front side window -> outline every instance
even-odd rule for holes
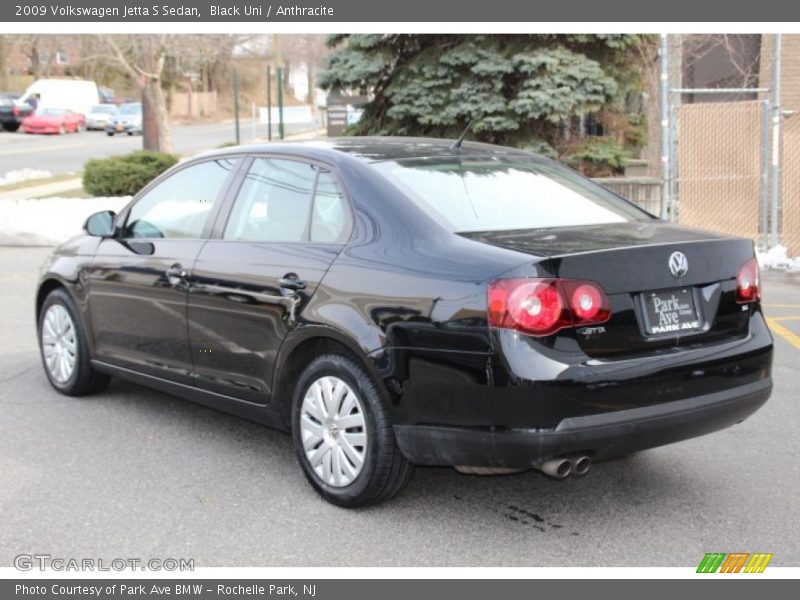
[[[200,163],[182,169],[170,176],[150,190],[133,206],[128,216],[122,237],[131,238],[200,239],[207,220],[215,203],[220,196],[226,181],[235,165],[236,159],[220,159]]]
[[[344,198],[330,172],[307,163],[286,159],[259,157],[254,159],[239,191],[223,235],[224,239],[238,241],[273,242],[304,242],[341,243],[347,231],[348,217]]]
[[[561,227],[614,223],[652,219],[651,215],[568,169],[547,161],[519,158],[466,158],[460,159],[416,159],[376,163],[377,167],[413,201],[451,232],[470,232]]]

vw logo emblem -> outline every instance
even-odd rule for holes
[[[688,272],[689,267],[687,257],[681,251],[676,251],[671,254],[668,261],[669,270],[673,277],[678,278],[684,277]]]

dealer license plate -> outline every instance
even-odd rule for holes
[[[645,328],[648,335],[654,335],[677,334],[694,331],[700,329],[702,325],[695,303],[695,299],[691,288],[678,288],[670,290],[655,292],[648,292],[642,295],[642,299],[644,307]]]

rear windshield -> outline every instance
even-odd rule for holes
[[[458,232],[544,228],[616,223],[652,219],[650,214],[573,171],[549,161],[503,157],[483,158],[478,159],[460,158],[412,159],[375,163],[376,167],[428,213],[451,231]]]

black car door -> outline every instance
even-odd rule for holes
[[[92,266],[90,280],[89,308],[97,358],[108,363],[184,383],[191,383],[193,366],[186,328],[187,278],[203,244],[238,159],[219,159],[193,163],[181,168],[155,184],[137,200],[126,214],[120,215],[121,230],[115,238],[104,239],[99,246]]]
[[[308,162],[272,157],[255,157],[247,169],[229,211],[221,214],[217,228],[217,235],[203,246],[193,268],[189,298],[188,325],[198,387],[264,405],[270,398],[270,384],[277,352],[289,329],[295,325],[304,304],[313,293],[324,274],[342,248],[351,228],[351,213],[341,189],[330,171]]]

